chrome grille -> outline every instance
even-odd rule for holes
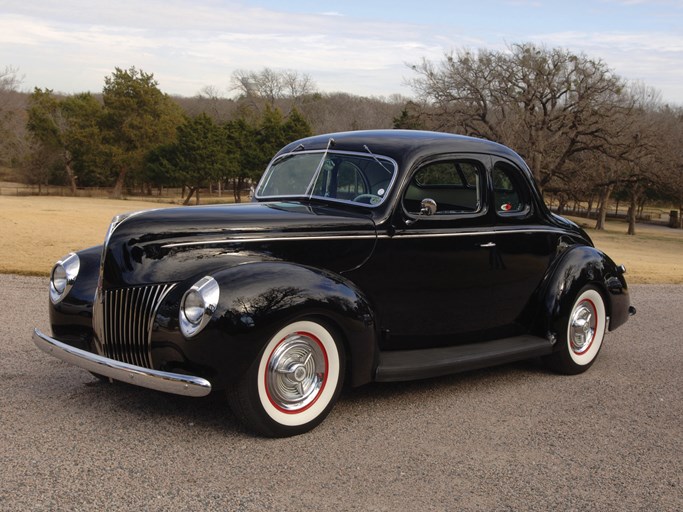
[[[152,368],[151,349],[151,335],[157,310],[162,300],[175,285],[170,284],[121,288],[123,289],[102,290],[94,311],[95,317],[95,328],[99,341],[99,350],[106,357],[141,367]]]

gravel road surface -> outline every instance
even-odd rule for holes
[[[345,393],[324,423],[309,434],[282,440],[259,439],[242,430],[220,398],[191,399],[123,385],[98,382],[86,372],[62,363],[38,350],[31,341],[32,327],[47,329],[47,279],[0,275],[0,487],[0,510],[108,510],[165,511],[169,510],[302,511],[556,510],[683,511],[683,286],[632,286],[632,300],[639,314],[608,337],[596,364],[585,374],[570,378],[549,373],[534,361],[419,382],[372,385]]]

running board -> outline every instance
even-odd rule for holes
[[[526,335],[483,342],[438,348],[397,351],[382,351],[374,380],[384,382],[414,380],[434,377],[492,366],[550,354],[553,349],[553,344],[545,338]]]

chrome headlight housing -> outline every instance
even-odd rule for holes
[[[75,282],[80,269],[80,261],[78,255],[74,253],[71,253],[64,258],[56,263],[51,272],[50,281],[50,299],[53,304],[59,303],[69,292]]]
[[[219,286],[215,279],[209,276],[205,276],[194,284],[191,288],[186,291],[181,300],[179,315],[179,323],[182,334],[187,338],[191,338],[200,332],[206,325],[215,311],[219,300],[220,292]]]

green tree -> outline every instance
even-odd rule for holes
[[[62,114],[67,123],[67,128],[63,136],[63,141],[71,157],[71,168],[75,175],[80,186],[104,186],[110,184],[107,170],[106,155],[103,147],[99,125],[103,110],[101,102],[90,93],[80,93],[63,99],[60,104]]]
[[[150,152],[146,161],[147,175],[148,179],[158,185],[167,184],[175,184],[189,187],[189,192],[185,200],[185,204],[189,204],[191,197],[195,194],[197,205],[199,201],[199,189],[211,181],[220,179],[224,175],[229,164],[229,157],[225,142],[224,130],[219,126],[207,115],[203,113],[188,120],[177,128],[177,139],[174,143],[157,147]]]
[[[298,110],[295,107],[289,114],[284,122],[283,131],[283,138],[281,146],[298,139],[310,136],[312,135],[312,130],[310,125]]]
[[[199,202],[199,188],[210,181],[219,180],[228,166],[228,153],[224,144],[224,132],[207,114],[201,114],[178,127],[177,154],[177,162],[181,183],[191,189],[184,203],[188,204],[194,191],[197,203]]]
[[[52,166],[59,160],[64,167],[72,194],[76,194],[76,175],[72,167],[73,157],[66,143],[67,133],[69,129],[68,122],[61,108],[60,101],[55,97],[50,89],[35,88],[29,99],[27,128],[37,143],[34,153],[40,153],[40,157],[33,160]]]
[[[114,198],[120,196],[127,178],[139,177],[142,173],[147,153],[155,147],[170,143],[175,139],[177,127],[184,121],[179,107],[169,96],[161,92],[153,75],[132,67],[127,70],[116,68],[113,74],[105,78],[103,93],[104,110],[100,126],[103,142],[106,146],[111,167],[116,176],[113,193]]]
[[[241,202],[241,192],[244,188],[247,180],[256,180],[260,176],[259,169],[262,164],[264,152],[257,139],[257,128],[250,124],[242,117],[229,122],[224,125],[226,146],[229,150],[229,163],[226,176],[232,180],[235,202]]]
[[[102,105],[89,93],[78,94],[61,99],[55,96],[51,90],[36,88],[29,98],[27,128],[33,139],[33,152],[38,154],[32,160],[31,168],[35,168],[38,162],[51,162],[52,166],[61,165],[73,194],[78,186],[103,185],[108,184],[102,172],[104,160],[98,123],[102,113]]]
[[[234,184],[235,202],[241,202],[241,192],[249,182],[257,181],[276,152],[289,142],[312,134],[310,126],[297,109],[292,109],[286,120],[279,109],[266,106],[257,124],[250,124],[243,116],[226,124],[226,142],[229,148],[232,148],[229,169]]]

